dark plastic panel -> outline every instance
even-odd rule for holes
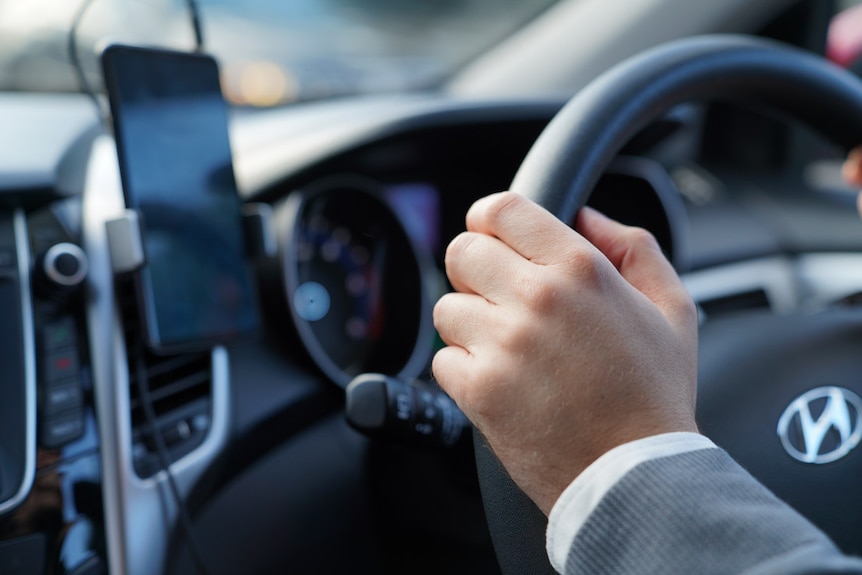
[[[20,280],[17,269],[18,265],[12,213],[2,213],[0,217],[0,308],[3,320],[0,324],[0,505],[17,495],[24,479],[26,456],[26,375],[25,371],[26,361],[24,347]]]

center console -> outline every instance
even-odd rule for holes
[[[83,320],[83,281],[87,273],[87,260],[80,246],[80,219],[75,227],[72,215],[80,210],[79,198],[49,204],[26,214],[23,209],[0,210],[0,306],[5,320],[0,323],[0,487],[0,573],[39,574],[43,573],[92,574],[105,572],[107,566],[99,437],[94,407],[91,376]]]

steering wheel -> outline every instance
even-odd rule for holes
[[[578,93],[545,128],[520,167],[509,189],[536,201],[565,222],[572,222],[607,166],[634,135],[673,106],[693,100],[737,100],[765,106],[808,124],[837,144],[849,148],[862,143],[862,85],[857,78],[811,54],[767,40],[727,35],[683,39],[649,50],[610,69]],[[862,314],[848,310],[803,316],[748,315],[705,323],[700,332],[698,415],[703,431],[793,506],[824,528],[847,551],[862,551],[856,534],[862,513],[862,498],[854,484],[862,475],[862,452],[827,465],[812,465],[789,458],[776,433],[776,424],[785,408],[803,392],[826,385],[839,386],[862,396]],[[546,518],[518,488],[477,434],[476,459],[488,524],[503,574],[553,573],[545,552]]]

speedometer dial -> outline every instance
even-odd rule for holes
[[[372,185],[358,180],[340,180],[292,194],[282,209],[281,255],[286,299],[299,336],[313,360],[335,382],[344,386],[357,374],[367,372],[416,376],[428,360],[433,331],[430,325],[430,301],[424,285],[423,274],[426,268],[399,220]]]

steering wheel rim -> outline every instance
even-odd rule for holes
[[[742,36],[720,35],[682,39],[654,48],[613,67],[580,91],[555,117],[532,146],[509,188],[537,202],[563,221],[572,222],[605,169],[625,145],[642,128],[675,105],[694,100],[739,100],[759,104],[802,121],[847,150],[862,141],[862,85],[857,78],[813,55],[773,41]],[[529,573],[553,573],[545,551],[546,518],[508,476],[500,463],[477,433],[476,460],[488,524],[503,575]]]

